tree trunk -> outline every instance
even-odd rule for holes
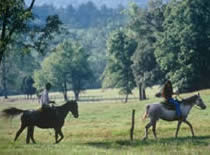
[[[66,90],[65,92],[63,92],[65,102],[66,101],[68,101],[68,98]]]
[[[3,75],[2,79],[3,89],[4,98],[7,99],[8,97],[7,82],[7,78],[6,73],[7,75],[6,68],[6,64],[5,60],[6,62],[5,57],[3,57],[2,62],[2,77]]]
[[[142,96],[144,101],[146,98],[146,93],[145,88],[142,88],[143,94],[144,95]]]
[[[2,64],[3,66],[2,58],[3,60],[3,53],[4,53],[2,49],[0,47],[0,68]]]
[[[67,90],[67,83],[65,79],[64,82],[64,86],[63,90],[64,98],[65,101],[68,101]]]
[[[139,100],[142,100],[142,90],[141,92],[142,88],[142,84],[140,84],[142,83],[138,84],[139,90]]]
[[[139,100],[145,100],[146,99],[146,95],[145,88],[144,88],[142,83],[141,83],[137,86],[139,86]]]
[[[128,94],[126,94],[125,101],[126,104],[128,100]]]
[[[75,99],[77,102],[79,99],[79,92],[78,91],[74,91]]]

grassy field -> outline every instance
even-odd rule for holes
[[[209,108],[210,104],[210,90],[206,90],[200,91],[202,97],[206,105],[208,106],[206,110],[203,111],[193,108],[189,116],[189,120],[192,124],[194,128],[196,137],[192,139],[189,128],[184,123],[180,130],[178,139],[174,138],[177,122],[172,122],[158,121],[157,128],[158,140],[155,140],[151,132],[148,141],[142,141],[144,134],[144,127],[148,120],[144,122],[141,119],[144,113],[146,104],[158,101],[153,97],[154,91],[151,89],[147,91],[149,99],[142,102],[134,101],[128,103],[118,102],[97,102],[87,103],[83,102],[79,103],[79,109],[80,117],[76,120],[70,113],[66,119],[65,126],[63,127],[64,139],[60,144],[54,144],[54,131],[51,129],[46,130],[35,128],[35,138],[38,144],[25,144],[26,129],[14,144],[13,140],[16,132],[20,125],[20,117],[17,117],[11,120],[6,120],[1,117],[0,120],[0,155],[43,155],[68,155],[77,154],[81,155],[108,154],[126,155],[153,154],[157,155],[170,154],[210,154],[210,112]],[[1,100],[0,106],[0,110],[13,106],[24,109],[34,109],[38,108],[38,104],[35,102],[26,102],[11,100],[8,102]],[[117,95],[117,90],[92,90],[85,92],[85,95],[102,95],[104,93],[109,96]],[[131,117],[132,109],[136,109],[134,140],[130,142],[129,133],[131,125]],[[183,97],[191,95],[193,94],[182,94]],[[64,103],[61,101],[56,101],[60,104]],[[134,96],[137,94],[135,91]]]

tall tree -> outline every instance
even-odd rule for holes
[[[161,78],[162,74],[158,65],[155,58],[154,53],[157,33],[161,32],[163,28],[162,29],[162,24],[164,20],[164,16],[163,15],[165,7],[165,4],[163,4],[162,0],[150,0],[147,8],[139,8],[135,3],[131,3],[129,8],[128,8],[127,12],[130,18],[130,21],[128,26],[130,31],[130,35],[138,42],[138,46],[132,58],[133,62],[132,69],[133,69],[133,73],[135,77],[136,83],[139,88],[139,99],[141,100],[146,99],[146,95],[145,91],[146,87],[151,86],[158,82]]]
[[[35,58],[29,54],[34,49],[43,55],[46,55],[47,51],[49,51],[49,47],[51,47],[49,42],[53,40],[54,36],[54,34],[59,32],[61,23],[57,15],[52,15],[54,16],[48,16],[46,19],[46,24],[43,26],[37,26],[34,24],[30,25],[30,29],[23,30],[22,34],[18,33],[14,33],[13,37],[7,46],[6,51],[4,55],[1,68],[2,68],[2,72],[1,77],[2,75],[2,82],[4,93],[4,97],[7,98],[8,88],[6,87],[10,84],[8,83],[9,79],[11,83],[10,78],[8,74],[13,71],[13,69],[6,67],[8,66],[7,64],[11,63],[18,68],[17,64],[18,65],[20,65],[17,58],[21,58],[25,55],[32,61],[28,61],[28,64],[24,67],[22,63],[20,68],[19,66],[19,72],[23,72],[24,68],[25,68],[28,66],[32,66],[34,61],[32,58]],[[32,73],[31,69],[30,69],[29,73]],[[24,76],[26,75],[22,75],[22,79]],[[28,31],[28,30],[32,30],[33,31]]]
[[[0,66],[8,46],[12,40],[12,38],[15,32],[16,33],[21,32],[26,27],[27,23],[32,17],[32,13],[31,11],[34,5],[35,1],[36,0],[31,0],[31,1],[30,5],[26,8],[24,1],[25,0],[1,0],[0,3]]]
[[[67,91],[71,89],[72,89],[75,95],[75,99],[78,100],[80,92],[85,89],[85,85],[87,81],[91,78],[92,74],[92,72],[90,69],[88,61],[88,57],[89,57],[83,47],[78,43],[70,41],[64,41],[63,43],[59,44],[59,45],[52,54],[45,58],[42,64],[42,69],[35,72],[34,76],[35,82],[35,86],[40,89],[44,84],[47,81],[51,82],[53,85],[63,92],[64,98],[66,100],[68,100]]]
[[[26,53],[22,51],[20,52],[21,49],[12,46],[9,46],[8,50],[9,50],[5,57],[4,56],[2,64],[0,67],[0,88],[1,86],[4,91],[2,91],[2,94],[6,99],[7,95],[18,94],[22,93],[21,89],[22,81],[25,76],[29,76],[33,74],[34,69],[38,68],[39,66],[38,62],[36,60],[35,56],[30,52],[31,53]],[[13,45],[15,46],[17,44]]]
[[[192,91],[197,89],[206,88],[210,87],[210,81],[209,83],[210,73],[210,66],[209,62],[210,56],[210,26],[210,1],[206,0],[186,0],[180,1],[172,0],[167,7],[165,14],[164,28],[164,32],[160,34],[158,39],[157,48],[155,52],[157,60],[161,67],[161,69],[167,72],[167,76],[172,80],[181,91]]]
[[[135,51],[137,46],[137,44],[135,40],[129,38],[123,30],[119,30],[112,33],[107,43],[107,48],[108,60],[107,65],[103,74],[103,78],[104,78],[103,82],[103,86],[106,87],[113,87],[120,88],[120,92],[126,95],[125,100],[126,103],[128,99],[128,95],[132,93],[133,88],[135,87],[135,83],[134,78],[131,67],[132,63],[131,57]]]

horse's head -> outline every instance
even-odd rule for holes
[[[70,100],[72,101],[68,101],[67,103],[69,107],[71,112],[75,118],[78,118],[79,116],[78,109],[78,105],[76,101],[77,100]]]
[[[196,94],[197,98],[196,99],[195,105],[199,106],[202,110],[206,109],[206,106],[203,101],[202,98],[201,99],[199,92],[197,96]]]

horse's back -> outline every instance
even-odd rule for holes
[[[169,121],[173,121],[174,120],[175,112],[176,111],[172,110],[166,109],[162,103],[152,103],[154,104],[149,104],[148,115],[151,118],[149,119],[153,119],[156,120],[161,119]]]
[[[38,110],[28,110],[26,111],[25,111],[21,117],[22,122],[26,122],[24,123],[29,124],[36,122],[39,118],[40,120],[40,113],[42,113]]]

